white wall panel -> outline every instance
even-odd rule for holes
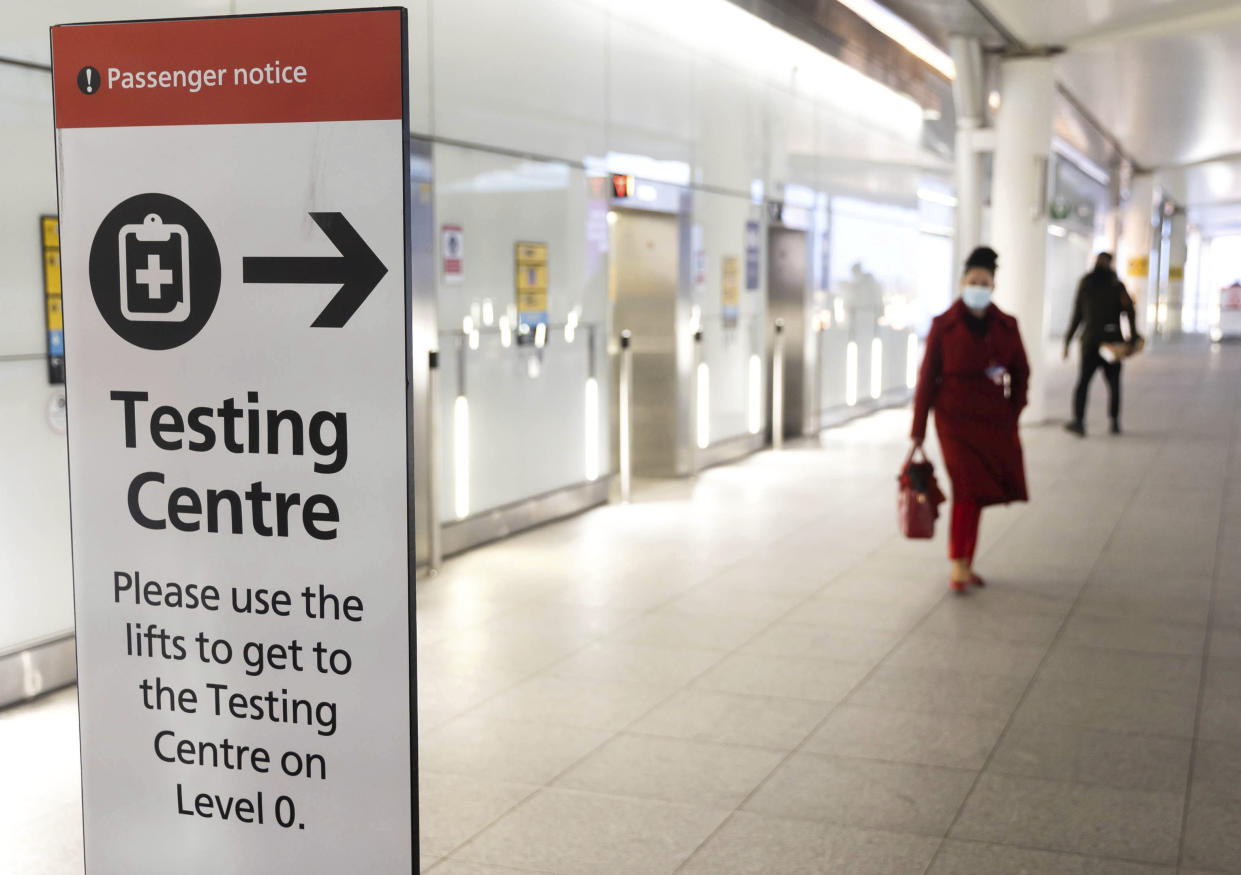
[[[750,79],[715,61],[698,58],[695,72],[697,133],[697,163],[694,180],[702,185],[744,193],[750,192],[752,181],[765,179],[766,171],[766,135],[765,84]]]
[[[689,165],[693,160],[694,109],[693,94],[694,57],[679,43],[653,34],[648,28],[613,19],[608,26],[608,151],[644,155],[660,160],[682,161],[686,164],[685,180],[689,178]]]
[[[434,127],[437,137],[578,161],[589,155],[603,155],[606,96],[605,73],[605,11],[571,0],[525,0],[519,4],[489,0],[435,0],[431,16]]]
[[[30,642],[73,630],[73,609],[68,527],[67,465],[65,441],[48,425],[47,408],[53,389],[47,382],[45,305],[39,215],[57,213],[49,74],[0,64],[0,125],[4,154],[0,166],[0,372],[0,654]]]
[[[710,434],[712,443],[748,434],[748,363],[752,353],[760,356],[764,381],[769,378],[768,364],[765,360],[766,272],[760,268],[760,288],[751,292],[745,289],[745,226],[747,221],[759,218],[759,210],[746,197],[698,191],[693,200],[693,222],[701,228],[702,247],[705,255],[705,280],[696,301],[701,308],[704,337],[702,353],[710,371]],[[738,258],[740,273],[740,314],[735,326],[724,326],[722,310],[722,261],[727,255]]]
[[[470,410],[470,514],[585,481],[585,382],[590,370],[588,339],[591,324],[596,330],[595,367],[600,389],[599,428],[601,471],[611,470],[606,448],[610,407],[607,363],[606,210],[601,179],[593,184],[582,169],[560,162],[536,161],[454,146],[438,145],[434,148],[436,225],[457,224],[465,230],[463,281],[450,284],[438,279],[441,362],[439,483],[442,518],[454,519],[454,459],[453,410],[462,360],[457,353],[463,318],[489,298],[497,317],[514,304],[514,244],[519,241],[548,244],[549,320],[559,326],[577,309],[582,323],[570,344],[561,328],[549,332],[547,346],[540,355],[528,347],[502,347],[495,327],[485,328],[477,349],[464,350],[464,382]]]
[[[46,411],[53,389],[47,385],[45,360],[34,359],[19,361],[0,361],[0,653],[74,630],[68,511],[68,487],[65,438],[51,431]]]

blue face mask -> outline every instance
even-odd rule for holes
[[[966,306],[974,310],[982,310],[987,308],[991,301],[992,289],[986,286],[968,285],[962,289],[962,298]]]

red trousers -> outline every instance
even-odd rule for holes
[[[960,559],[972,563],[976,547],[979,529],[981,508],[972,501],[953,500],[949,534],[949,559],[954,560]]]

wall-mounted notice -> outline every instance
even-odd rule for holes
[[[441,229],[441,245],[442,275],[445,283],[460,283],[463,277],[464,237],[463,228],[458,225],[443,225]]]
[[[740,311],[740,290],[739,286],[740,272],[739,259],[735,256],[726,256],[722,258],[721,281],[722,303],[722,315],[725,326],[734,326],[738,322]]]
[[[746,291],[753,291],[759,289],[760,265],[760,223],[756,221],[747,221],[745,229]]]
[[[546,243],[517,242],[515,246],[515,289],[520,342],[529,342],[540,324],[546,325],[548,321],[548,247]]]
[[[60,243],[58,219],[54,216],[41,216],[40,221],[47,335],[48,377],[50,385],[64,384],[64,339],[62,309],[62,283],[60,257]]]
[[[59,26],[52,33],[68,383],[73,401],[69,435],[86,870],[95,873],[413,872],[417,856],[409,479],[407,378],[409,164],[404,10]]]

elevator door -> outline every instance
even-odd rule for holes
[[[783,404],[783,433],[787,436],[801,435],[810,410],[807,401],[807,363],[806,344],[809,325],[807,317],[808,293],[808,267],[807,238],[805,232],[781,227],[770,227],[768,238],[768,280],[769,316],[773,324],[778,318],[784,321]]]
[[[683,472],[681,409],[683,394],[678,368],[677,338],[679,255],[677,216],[634,211],[618,211],[611,235],[611,293],[613,300],[613,332],[632,331],[633,371],[632,404],[632,465],[634,474],[641,476],[674,476]]]

